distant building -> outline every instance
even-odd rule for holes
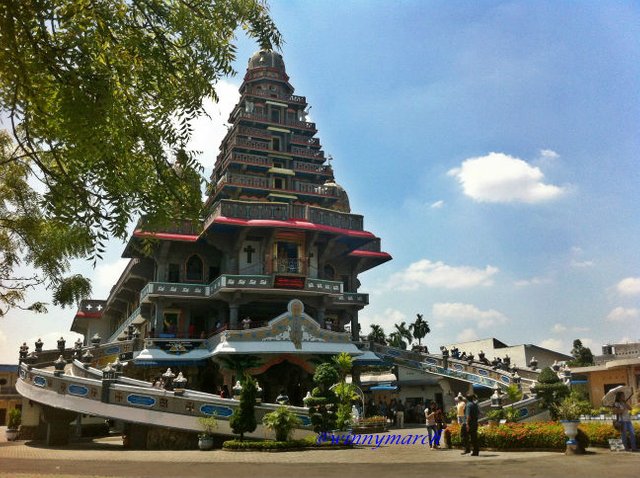
[[[564,354],[532,344],[523,344],[510,346],[495,338],[488,338],[473,341],[456,343],[446,345],[447,349],[457,348],[461,353],[465,351],[467,355],[472,354],[477,358],[482,351],[486,358],[490,361],[497,357],[504,359],[507,355],[510,359],[511,366],[523,367],[527,367],[534,358],[537,360],[537,368],[540,369],[551,366],[556,362],[568,361],[572,359],[571,355]]]
[[[18,365],[4,365],[0,364],[0,426],[5,426],[7,422],[8,411],[15,408],[22,409],[22,398],[18,393],[15,386],[18,376]]]
[[[584,386],[593,407],[601,406],[603,396],[610,390],[620,385],[632,386],[637,392],[640,386],[640,342],[623,344],[610,344],[602,347],[603,355],[595,356],[593,366],[571,368],[572,376],[572,384]],[[637,406],[640,402],[640,398],[637,393],[630,399],[630,405]]]

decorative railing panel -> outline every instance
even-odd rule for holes
[[[369,303],[369,294],[351,293],[344,293],[334,299],[334,302],[338,304],[366,305]]]
[[[305,289],[314,291],[327,292],[334,294],[342,294],[343,287],[343,283],[338,281],[333,281],[321,279],[317,279],[307,278],[306,283]]]

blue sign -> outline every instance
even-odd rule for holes
[[[482,369],[478,369],[478,374],[482,376],[487,377],[489,375],[488,371]]]
[[[120,352],[120,347],[118,346],[115,346],[105,349],[104,354],[107,355],[119,354]]]
[[[74,384],[70,384],[72,385],[69,385],[68,390],[69,394],[80,396],[86,396],[88,393],[88,389],[87,387]]]
[[[510,378],[507,376],[502,375],[501,377],[500,375],[500,380],[504,383],[509,384],[510,382]]]
[[[205,404],[200,407],[201,414],[210,415],[214,415],[217,417],[228,417],[233,414],[233,410],[229,407],[210,404]]]
[[[437,365],[438,363],[439,362],[435,359],[431,358],[428,358],[424,361],[427,363],[433,365]]]
[[[150,407],[156,404],[156,399],[150,396],[138,395],[131,394],[127,396],[127,401],[131,404],[135,406],[139,406]]]
[[[529,412],[527,408],[526,407],[524,408],[519,409],[519,414],[520,418],[523,418],[528,416],[529,414]]]
[[[463,365],[459,364],[454,364],[453,368],[458,371],[460,371],[464,370],[464,369]]]
[[[34,386],[35,385],[41,387],[46,387],[47,383],[47,381],[44,377],[40,376],[35,376],[33,379]]]

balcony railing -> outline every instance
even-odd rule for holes
[[[367,305],[369,302],[369,294],[351,293],[344,293],[334,299],[335,304],[344,304],[363,305]]]
[[[330,187],[299,181],[295,182],[294,190],[297,192],[306,193],[310,193],[315,195],[319,195],[333,197],[337,196],[335,189]]]
[[[217,182],[217,189],[219,189],[225,185],[231,185],[262,189],[270,189],[270,180],[266,178],[254,176],[227,173]]]
[[[291,139],[290,140],[291,143],[300,144],[304,146],[310,145],[311,146],[320,146],[320,142],[318,138],[309,137],[297,135],[292,135]]]
[[[307,157],[316,159],[320,159],[324,160],[324,152],[321,150],[307,148],[303,147],[291,146],[291,153],[294,155]]]
[[[339,212],[305,205],[292,205],[284,203],[266,202],[257,202],[226,200],[219,200],[213,207],[207,219],[205,228],[209,226],[216,217],[223,217],[243,219],[280,220],[285,221],[291,219],[305,220],[317,224],[358,231],[363,231],[363,216]]]
[[[316,127],[315,123],[311,122],[305,122],[293,120],[283,119],[279,120],[275,120],[263,114],[251,113],[244,111],[240,111],[237,117],[260,122],[265,123],[282,125],[291,127],[301,129],[316,131]]]
[[[273,166],[273,162],[270,158],[263,156],[242,153],[234,152],[225,157],[224,164],[225,162],[224,168],[230,162],[235,162],[244,164],[253,165],[263,166],[269,168]]]
[[[294,95],[286,95],[274,93],[265,93],[259,90],[255,89],[247,89],[247,95],[259,97],[271,100],[279,100],[299,104],[306,104],[306,97],[302,96]]]
[[[132,314],[120,324],[120,325],[107,341],[108,342],[112,342],[116,340],[122,334],[127,330],[128,326],[133,324],[136,319],[141,316],[141,306],[132,312]],[[142,297],[142,292],[144,292],[147,287],[145,287],[141,293],[141,299]],[[151,285],[151,283],[146,286]]]
[[[299,161],[293,161],[293,170],[299,171],[319,174],[326,175],[332,175],[333,172],[331,167],[327,165],[319,165],[311,163]]]
[[[173,283],[155,282],[149,282],[143,289],[140,294],[140,302],[144,302],[152,296],[165,296],[191,298],[206,297],[209,295],[208,291],[208,287],[203,284]]]

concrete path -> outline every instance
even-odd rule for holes
[[[40,476],[69,477],[86,476],[105,477],[110,476],[163,478],[174,477],[250,476],[255,477],[355,477],[359,478],[444,476],[457,478],[472,477],[512,477],[627,476],[634,476],[640,468],[640,453],[616,453],[601,449],[591,449],[589,454],[581,456],[568,456],[555,452],[498,452],[481,450],[480,457],[461,456],[460,450],[433,450],[421,445],[389,445],[374,449],[363,447],[352,449],[329,449],[288,452],[230,452],[219,450],[205,452],[197,450],[181,451],[146,451],[124,450],[120,437],[111,437],[75,444],[62,448],[51,448],[35,442],[6,442],[1,428],[0,447],[0,478]],[[401,430],[402,434],[424,433],[424,427]]]

